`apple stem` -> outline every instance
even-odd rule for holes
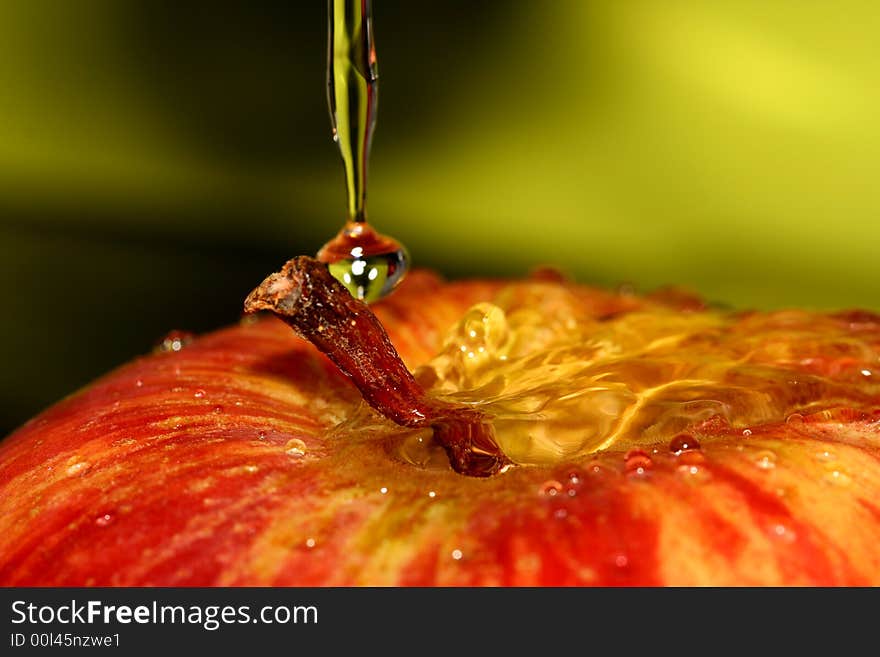
[[[330,273],[325,263],[306,256],[299,256],[287,262],[280,271],[267,277],[245,300],[244,309],[247,314],[267,310],[286,323],[301,337],[310,342],[330,359],[356,386],[367,403],[387,418],[402,426],[414,428],[430,426],[438,443],[444,448],[455,471],[465,475],[485,477],[498,473],[510,464],[495,442],[492,424],[479,410],[467,406],[451,404],[431,397],[418,383],[403,363],[381,323],[365,303],[355,298]]]

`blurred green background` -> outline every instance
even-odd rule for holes
[[[640,291],[673,282],[737,307],[879,308],[880,173],[880,5],[874,2],[807,2],[790,0],[548,2],[449,0],[427,3],[375,0],[374,14],[382,97],[371,165],[369,204],[372,222],[408,245],[417,265],[436,268],[449,277],[522,274],[538,264],[554,264],[583,281],[607,286],[629,281]],[[341,165],[330,135],[325,96],[326,7],[323,2],[182,2],[167,0],[6,0],[0,4],[0,335],[0,435],[104,371],[149,349],[169,329],[205,331],[237,320],[244,294],[291,255],[313,252],[340,227],[344,205]]]

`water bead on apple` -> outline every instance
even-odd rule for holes
[[[406,248],[393,238],[378,233],[367,223],[366,194],[368,162],[372,137],[375,125],[378,94],[378,78],[372,29],[370,0],[328,0],[328,99],[334,140],[338,145],[343,161],[347,194],[347,218],[342,230],[319,250],[317,259],[328,264],[331,273],[356,298],[369,302],[377,300],[387,295],[401,282],[408,268],[409,258]]]

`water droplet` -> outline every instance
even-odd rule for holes
[[[66,470],[67,475],[71,476],[84,475],[91,469],[91,465],[89,462],[80,460],[76,457],[72,457],[68,462]]]
[[[380,493],[384,495],[388,493],[388,488],[384,486],[379,489],[380,491]]]
[[[419,430],[404,436],[396,449],[396,454],[406,462],[423,469],[448,471],[449,467],[449,459],[445,451],[433,438],[433,430]]]
[[[265,440],[267,436],[266,432],[264,431],[260,431],[258,434],[258,439],[261,440]]]
[[[562,519],[566,518],[568,514],[567,510],[563,508],[560,508],[555,510],[553,515],[557,519]]]
[[[539,490],[540,495],[547,497],[556,497],[563,490],[563,486],[559,481],[553,480],[548,480],[542,484]]]
[[[816,454],[817,458],[821,461],[833,461],[837,458],[833,451],[828,450],[824,450]]]
[[[158,343],[155,350],[159,352],[176,352],[180,351],[191,343],[195,338],[194,334],[186,331],[174,330],[165,335]]]
[[[114,517],[110,513],[106,513],[98,516],[95,520],[95,524],[100,527],[106,527],[113,523]]]
[[[244,471],[252,474],[258,472],[259,469],[258,466],[252,464],[248,464],[243,467]]]
[[[769,450],[762,450],[755,455],[755,462],[758,467],[764,470],[770,470],[776,467],[777,457],[775,453]]]
[[[305,542],[305,546],[309,549],[310,549],[314,548],[316,544],[316,540],[315,539],[310,537]]]
[[[644,451],[640,449],[632,449],[625,455],[625,469],[628,474],[634,476],[643,476],[652,468],[653,462],[649,455]]]
[[[700,444],[695,437],[686,434],[680,434],[673,438],[669,445],[670,449],[673,453],[678,454],[688,450],[700,450]]]
[[[698,465],[705,462],[706,458],[700,450],[693,449],[681,452],[677,457],[678,463],[686,465]]]
[[[431,498],[435,498],[436,496],[436,492],[432,490],[428,492],[428,497]]]
[[[307,449],[306,443],[300,439],[295,438],[288,441],[285,445],[285,453],[290,456],[299,458],[305,456]]]
[[[462,550],[458,549],[454,549],[451,554],[452,558],[455,560],[461,560],[463,556]]]
[[[594,461],[587,465],[586,469],[587,473],[593,476],[599,476],[607,473],[608,469],[599,462],[598,461]]]
[[[863,376],[868,377],[872,376],[872,371],[868,369],[861,369],[860,372]]]
[[[391,293],[401,281],[409,268],[409,255],[404,246],[394,239],[376,232],[368,224],[350,222],[329,242],[324,245],[317,255],[317,259],[328,264],[329,272],[347,288],[352,295],[367,302],[376,301]]]
[[[569,497],[574,497],[577,495],[577,491],[575,488],[571,487],[569,488],[568,488],[566,492]]]
[[[846,486],[852,481],[849,476],[841,470],[837,469],[833,469],[825,475],[824,479],[832,484]]]
[[[619,568],[624,568],[628,566],[629,560],[627,556],[623,554],[619,554],[615,556],[614,561],[615,566]]]
[[[573,485],[577,485],[581,483],[581,476],[579,471],[571,471],[568,475],[569,482]]]
[[[747,437],[752,435],[752,430],[747,428],[742,430],[742,435]]]
[[[135,382],[136,387],[143,387],[144,383],[142,379],[137,379]]]
[[[223,407],[218,405],[213,408],[212,412],[215,414],[222,414],[223,410],[224,410]]]
[[[194,392],[193,396],[198,399],[205,397],[206,393],[203,389],[198,389]]]
[[[786,424],[800,424],[804,422],[804,416],[798,413],[793,413],[786,418]]]
[[[772,536],[787,543],[793,542],[796,538],[795,533],[789,528],[783,524],[779,523],[772,526],[771,531]]]
[[[702,482],[709,480],[711,476],[707,468],[692,464],[690,465],[680,465],[677,469],[678,473],[688,481],[693,483]]]

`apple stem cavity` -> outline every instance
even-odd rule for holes
[[[451,404],[431,397],[418,383],[402,361],[381,323],[365,303],[353,297],[346,288],[331,275],[326,264],[307,256],[298,256],[287,262],[279,272],[269,275],[245,300],[244,309],[246,313],[269,311],[290,326],[297,335],[310,342],[330,359],[356,386],[367,403],[384,416],[399,425],[411,428],[432,427],[436,441],[445,449],[453,469],[460,474],[488,478],[512,465],[495,443],[493,426],[483,413],[471,407]]]

